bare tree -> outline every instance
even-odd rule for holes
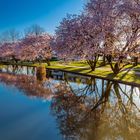
[[[39,25],[35,24],[33,26],[32,24],[29,28],[28,26],[24,31],[25,32],[25,36],[32,35],[38,36],[43,34],[45,31],[45,29]]]
[[[17,41],[20,37],[20,32],[13,28],[13,29],[8,30],[1,33],[0,38],[0,39],[2,43],[9,42],[13,43]]]

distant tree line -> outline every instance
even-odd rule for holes
[[[1,36],[0,52],[0,56],[1,60],[12,60],[16,62],[20,61],[43,62],[47,62],[49,66],[49,60],[51,59],[52,55],[52,51],[50,45],[50,41],[52,37],[47,33],[45,31],[41,26],[35,24],[25,29],[24,35],[15,29],[12,29],[8,31],[2,33]]]

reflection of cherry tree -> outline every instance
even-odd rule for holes
[[[18,75],[13,74],[1,73],[0,76],[0,81],[10,86],[11,85],[15,86],[15,87],[24,92],[27,96],[38,97],[45,99],[49,99],[53,96],[52,91],[50,88],[46,87],[45,86],[43,81],[38,81],[36,77],[34,76],[22,74],[16,74]],[[51,84],[49,80],[47,81],[46,82],[46,83]],[[53,87],[53,84],[52,85]]]
[[[70,88],[70,84],[64,83],[58,87],[57,94],[53,99],[52,106],[53,113],[57,116],[57,120],[62,134],[68,139],[80,139],[89,140],[99,139],[101,140],[110,139],[112,140],[120,138],[120,139],[135,140],[140,137],[139,131],[140,131],[139,111],[140,108],[136,98],[138,99],[140,92],[138,88],[134,87],[121,85],[117,83],[102,81],[94,82],[96,89],[95,87],[91,95],[88,91],[87,94],[81,92],[80,95],[76,93],[72,86]],[[101,82],[103,87],[101,89]],[[91,86],[89,83],[89,87]]]
[[[63,83],[57,92],[57,97],[53,99],[52,110],[53,108],[53,113],[57,116],[57,120],[58,120],[61,133],[67,138],[65,139],[80,139],[81,135],[84,135],[85,133],[89,133],[88,130],[84,129],[80,129],[83,128],[87,125],[86,124],[90,123],[90,119],[86,119],[82,117],[86,114],[85,113],[90,109],[86,106],[85,105],[85,98],[83,101],[82,98],[77,96],[72,93],[68,87],[67,86],[67,90],[62,86],[64,86]],[[97,120],[96,123],[98,123]]]
[[[140,107],[138,103],[134,98],[137,98],[138,101],[139,99],[138,95],[137,96],[134,90],[132,92],[131,86],[129,87],[130,86],[125,87],[128,88],[125,92],[125,90],[122,84],[122,88],[118,83],[113,83],[112,86],[111,92],[109,94],[108,101],[107,101],[103,104],[105,104],[104,112],[102,112],[101,123],[102,125],[103,123],[103,127],[100,127],[99,131],[102,132],[101,135],[102,137],[105,133],[107,129],[107,132],[105,136],[107,138],[115,139],[119,137],[120,137],[123,139],[133,140],[138,139],[140,135],[139,134],[138,132],[140,131],[139,118]],[[139,90],[137,94],[138,94],[140,93],[140,91]],[[138,87],[133,89],[137,89],[138,91]],[[132,94],[133,92],[133,96]]]

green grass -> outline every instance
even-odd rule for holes
[[[49,66],[46,67],[48,68],[60,70],[64,70],[65,71],[77,73],[91,76],[95,76],[108,79],[112,80],[116,80],[117,81],[131,83],[136,84],[140,84],[140,73],[139,74],[135,72],[140,72],[140,66],[140,65],[139,65],[135,67],[134,67],[130,64],[124,67],[124,68],[119,74],[115,75],[110,68],[110,66],[108,65],[100,67],[100,63],[96,65],[98,66],[97,67],[95,71],[91,71],[90,67],[84,62],[70,62],[72,63],[62,64],[57,64],[59,63]]]
[[[114,80],[136,84],[139,84],[140,86],[140,63],[138,66],[134,67],[130,64],[124,67],[124,68],[119,74],[115,75],[110,68],[110,66],[109,65],[103,66],[101,68],[101,62],[99,62],[97,63],[97,67],[95,71],[91,71],[90,67],[89,66],[86,62],[87,61],[77,61],[69,62],[55,61],[51,61],[51,66],[47,66],[47,64],[46,63],[38,64],[40,63],[35,63],[35,64],[27,62],[21,63],[16,64],[16,65],[33,66],[37,67],[39,66],[43,66],[47,68],[60,70],[64,70],[64,71],[77,73],[85,75],[94,76],[95,76],[107,79]],[[9,63],[14,65],[16,63]]]

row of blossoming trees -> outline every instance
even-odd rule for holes
[[[35,61],[44,60],[48,62],[52,55],[52,50],[54,50],[60,58],[64,58],[66,60],[86,60],[90,67],[94,71],[97,63],[100,57],[104,58],[103,59],[105,65],[106,61],[110,64],[112,70],[115,74],[119,73],[122,68],[127,64],[122,61],[127,60],[128,56],[130,58],[134,58],[136,66],[138,61],[140,41],[140,0],[90,0],[85,6],[84,11],[79,15],[69,15],[63,19],[56,31],[56,33],[53,38],[47,34],[40,34],[40,32],[32,32],[32,30],[28,30],[27,34],[24,38],[12,43],[3,43],[0,48],[0,56],[3,58],[11,57],[12,59],[26,61]],[[34,31],[38,31],[36,27]]]
[[[61,57],[68,59],[85,59],[90,66],[92,70],[95,70],[97,62],[100,56],[107,60],[111,67],[111,68],[115,74],[119,73],[123,66],[123,60],[129,57],[134,57],[135,63],[137,66],[138,58],[138,54],[140,43],[140,0],[91,0],[86,4],[84,12],[80,15],[69,15],[65,18],[63,20],[58,28],[57,27],[56,34],[54,44],[59,55]]]
[[[24,61],[37,62],[47,62],[49,66],[49,60],[51,59],[52,55],[52,50],[50,46],[50,42],[52,37],[48,34],[44,32],[42,28],[38,25],[34,25],[30,27],[29,28],[24,37],[22,38],[18,38],[17,35],[18,32],[14,30],[11,31],[11,29],[7,34],[6,32],[7,37],[6,38],[4,38],[8,40],[1,41],[0,48],[0,59],[5,61],[13,61],[17,62],[19,61],[26,62]]]

